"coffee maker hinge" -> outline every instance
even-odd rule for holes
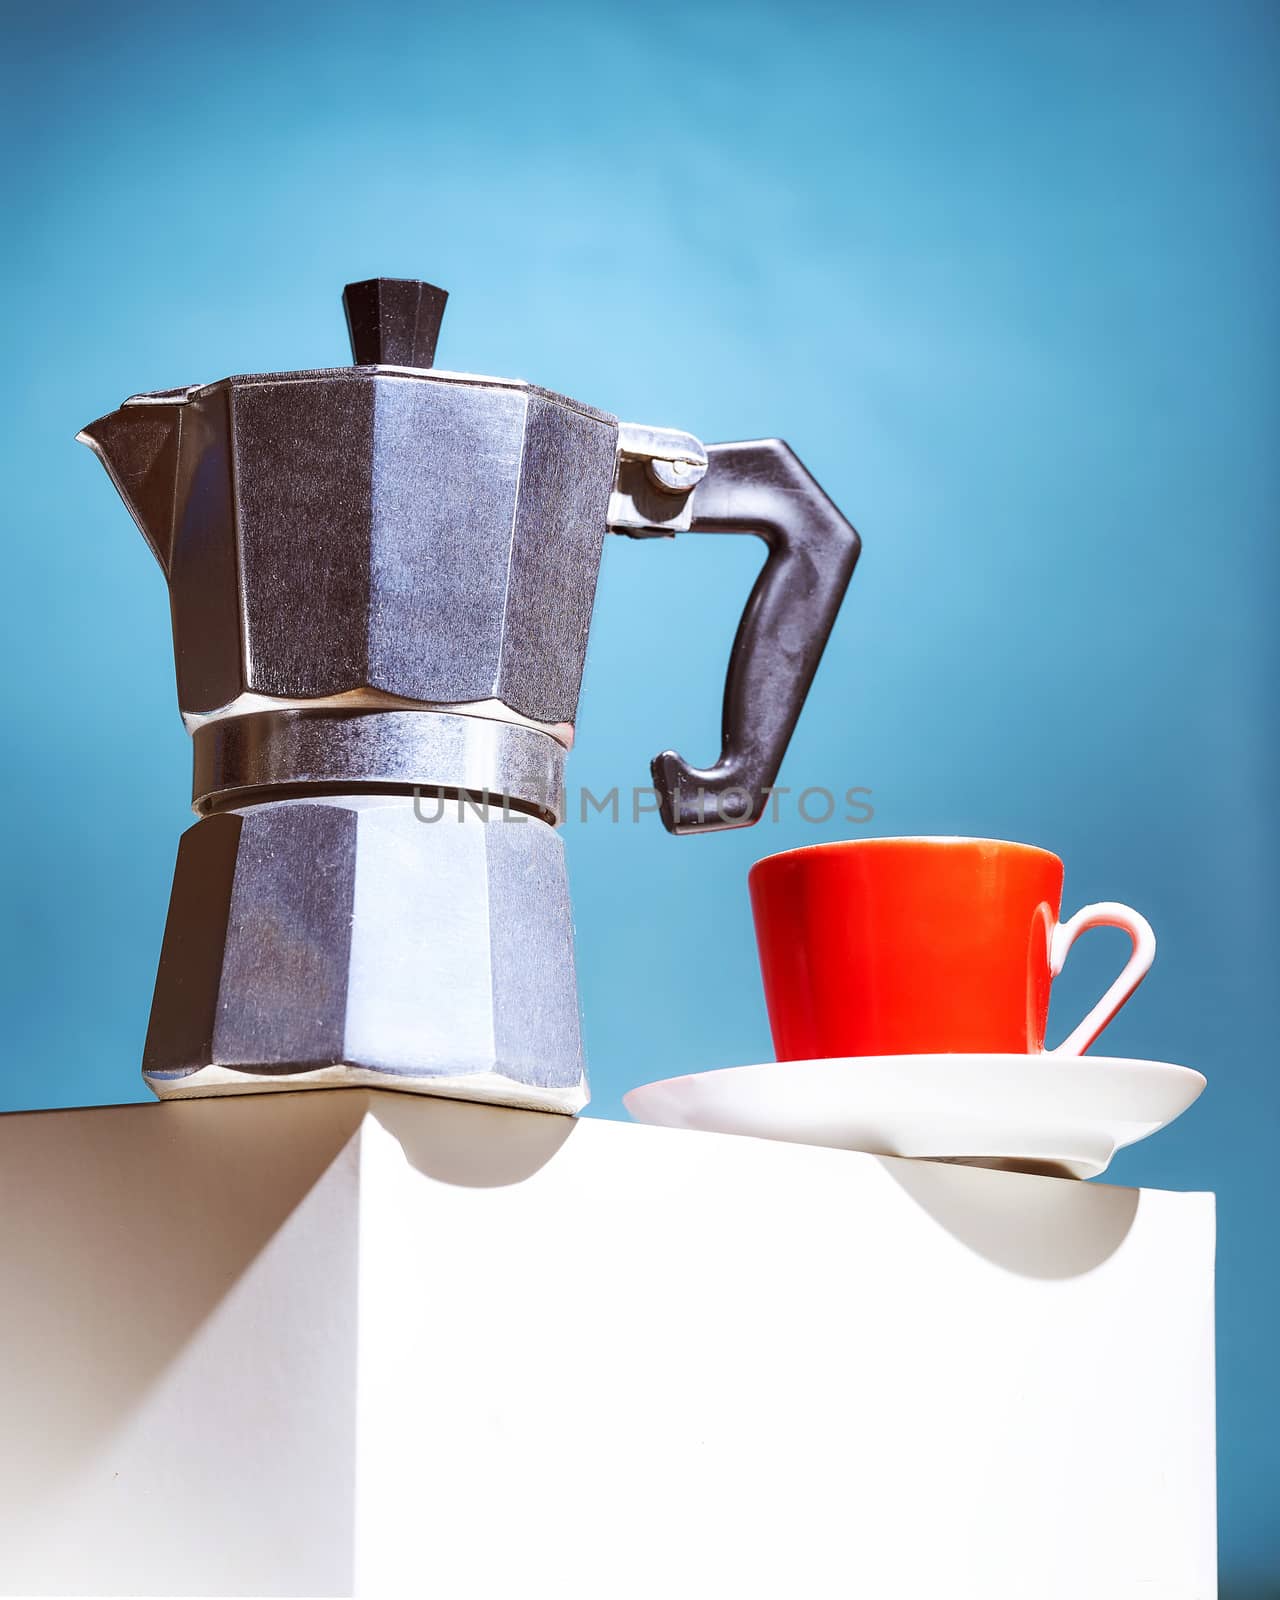
[[[705,475],[708,464],[707,450],[695,436],[682,431],[621,422],[618,431],[618,456],[616,477],[608,508],[608,529],[633,538],[666,537],[691,529],[692,491]]]

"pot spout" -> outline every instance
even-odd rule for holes
[[[101,460],[117,490],[168,578],[172,552],[175,498],[182,410],[190,390],[185,389],[131,398],[123,406],[87,425],[77,436],[77,441],[86,444]]]

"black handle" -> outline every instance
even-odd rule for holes
[[[753,533],[763,538],[771,551],[747,602],[730,657],[725,689],[721,757],[711,769],[694,768],[671,750],[656,756],[651,768],[665,826],[674,834],[750,825],[761,817],[861,549],[859,536],[785,443],[777,439],[708,445],[708,471],[693,493],[691,529],[700,532]]]

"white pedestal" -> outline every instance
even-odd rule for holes
[[[437,1596],[452,1600],[867,1596],[873,1599],[1200,1600],[1214,1593],[1213,1198],[1139,1191],[354,1090],[0,1117],[0,1593]]]

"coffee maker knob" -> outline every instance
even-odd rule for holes
[[[379,278],[349,284],[344,288],[343,299],[354,363],[358,365],[384,365],[431,369],[448,293],[444,290],[423,281]]]

